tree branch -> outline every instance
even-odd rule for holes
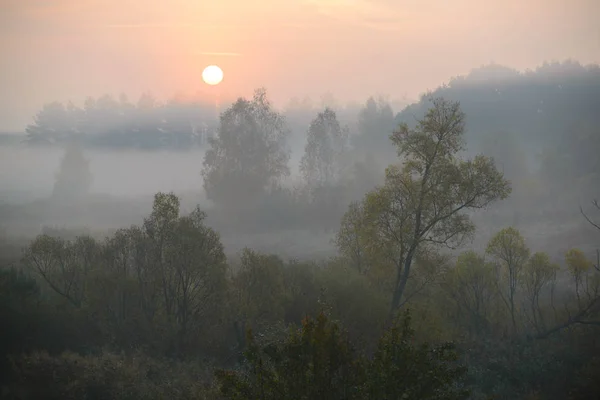
[[[597,303],[599,302],[600,298],[594,298],[588,305],[573,317],[570,316],[565,322],[554,327],[546,331],[532,337],[530,339],[544,339],[555,333],[567,328],[572,325],[577,324],[591,325],[595,325],[600,326],[600,321],[597,322],[593,321],[588,321],[584,320],[588,312],[592,310]]]
[[[597,229],[600,230],[600,225],[591,220],[586,214],[583,210],[582,206],[580,206],[580,213],[583,215],[587,222]],[[600,209],[600,204],[597,202],[599,201],[594,201],[593,203],[596,207]]]

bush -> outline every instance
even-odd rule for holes
[[[322,313],[315,320],[305,319],[300,329],[291,332],[284,344],[274,344],[261,347],[255,341],[250,331],[248,335],[248,349],[245,354],[245,364],[241,371],[217,370],[216,376],[220,391],[226,399],[239,400],[249,400],[326,399],[330,400],[371,399],[382,399],[457,400],[468,398],[468,392],[463,388],[462,380],[467,370],[456,362],[458,358],[451,343],[433,347],[426,344],[413,346],[413,332],[410,326],[410,316],[408,312],[382,336],[375,355],[371,360],[355,352],[345,334]]]
[[[55,358],[44,352],[19,357],[13,361],[13,367],[19,378],[9,388],[9,398],[72,400],[89,399],[105,400],[138,399],[207,399],[210,393],[209,385],[203,378],[209,377],[192,364],[169,363],[152,360],[142,355],[137,355],[128,357],[107,353],[96,356],[82,356],[68,352]]]

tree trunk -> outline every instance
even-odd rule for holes
[[[515,333],[515,335],[517,331],[517,327],[515,315],[514,295],[514,290],[511,289],[510,298],[510,309],[512,322],[513,328],[513,333]]]
[[[402,269],[398,269],[396,283],[393,295],[390,312],[390,318],[393,318],[401,305],[401,301],[403,296],[410,273],[412,262],[416,248],[411,248],[408,252],[404,262],[404,265]]]
[[[243,359],[242,355],[246,348],[246,326],[245,321],[235,320],[233,326],[237,341],[237,353],[238,351],[237,360],[239,362]]]

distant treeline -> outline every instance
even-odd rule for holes
[[[600,102],[600,65],[585,66],[573,61],[547,63],[534,70],[523,72],[499,65],[489,65],[473,70],[467,75],[454,78],[432,93],[424,94],[421,100],[401,110],[394,111],[390,103],[383,99],[371,98],[359,106],[333,107],[343,125],[348,126],[354,148],[369,150],[390,150],[388,137],[399,123],[415,124],[415,115],[422,115],[428,106],[425,100],[429,95],[460,101],[461,107],[471,118],[468,124],[466,137],[471,144],[470,150],[479,151],[504,145],[504,138],[498,136],[514,136],[518,146],[525,151],[557,158],[550,149],[559,148],[584,155],[575,157],[576,167],[590,169],[588,165],[578,165],[585,160],[590,161],[598,148],[591,133],[600,123],[597,107]],[[118,99],[106,95],[96,99],[90,98],[81,106],[56,102],[43,106],[26,130],[26,142],[33,144],[59,144],[77,137],[85,147],[157,149],[187,149],[197,146],[203,147],[218,127],[217,111],[213,104],[177,99],[162,103],[145,94],[135,105],[122,96]],[[309,102],[292,101],[282,113],[292,133],[289,139],[291,147],[304,147],[306,127],[321,109]]]
[[[206,104],[173,100],[165,103],[159,103],[149,95],[143,95],[137,104],[131,104],[123,94],[117,101],[109,94],[96,99],[89,97],[81,108],[71,103],[65,105],[59,102],[47,104],[34,118],[34,122],[26,128],[27,142],[33,145],[46,145],[66,143],[76,138],[87,147],[159,149],[160,148],[183,149],[204,144],[217,122],[215,107]]]

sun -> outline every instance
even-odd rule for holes
[[[202,78],[205,83],[209,85],[218,85],[223,79],[224,74],[221,68],[215,65],[210,65],[204,69],[202,74]]]

